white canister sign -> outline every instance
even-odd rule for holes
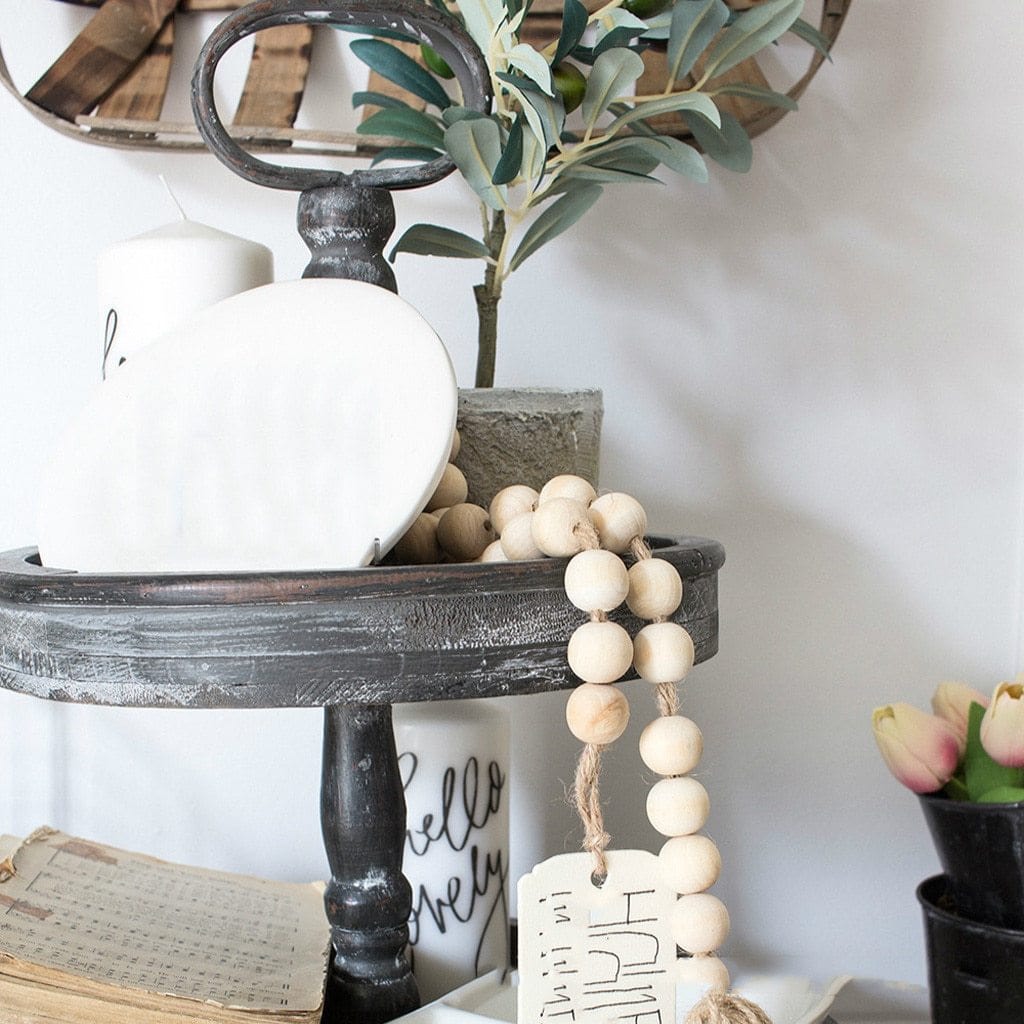
[[[407,806],[407,834],[402,868],[412,887],[412,912],[410,918],[410,955],[422,1002],[434,1000],[482,974],[509,964],[508,858],[509,854],[509,740],[507,711],[483,700],[395,706],[394,711],[395,736]]]

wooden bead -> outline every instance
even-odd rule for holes
[[[626,629],[616,623],[608,621],[601,622],[591,621],[583,624],[576,629],[568,643],[567,656],[570,667],[575,674],[586,682],[597,684],[607,684],[618,680],[630,669],[632,644]]]
[[[714,842],[704,835],[685,835],[669,838],[659,853],[659,866],[664,884],[677,893],[688,894],[702,892],[715,884],[721,871],[721,856]]]
[[[490,518],[496,533],[500,536],[509,522],[513,519],[528,512],[532,512],[536,506],[539,492],[525,485],[513,485],[503,489],[496,494],[492,500],[489,507]]]
[[[711,953],[721,947],[728,935],[730,927],[729,914],[724,904],[716,897],[706,892],[681,896],[672,908],[670,914],[670,924],[672,936],[678,947],[691,954]]]
[[[629,608],[637,617],[650,620],[670,617],[678,608],[682,600],[683,588],[681,577],[675,567],[664,559],[651,558],[638,561],[628,569],[629,590],[626,600]]]
[[[649,682],[657,684],[677,682],[685,677],[693,666],[695,654],[692,638],[683,627],[673,622],[647,624],[634,638],[634,666],[639,676]]]
[[[487,546],[478,558],[477,561],[481,563],[508,562],[509,560],[502,547],[500,540],[494,540]]]
[[[461,435],[458,429],[455,429],[453,436],[452,445],[449,457],[449,462],[455,463],[461,449]]]
[[[543,558],[543,553],[534,542],[532,528],[533,512],[527,512],[513,519],[507,523],[501,534],[500,542],[503,550],[509,560],[516,561]]]
[[[612,492],[600,496],[591,503],[589,509],[592,520],[599,534],[602,548],[619,553],[628,551],[631,541],[638,537],[643,538],[647,528],[647,519],[645,511],[638,501],[629,495],[619,492]]]
[[[433,564],[441,562],[441,550],[437,540],[438,523],[434,516],[422,512],[393,548],[394,557],[398,564],[410,565]]]
[[[538,550],[550,557],[565,557],[572,556],[590,545],[588,541],[596,538],[585,504],[570,498],[554,498],[539,506],[533,514],[532,525],[533,538]]]
[[[445,508],[465,502],[468,492],[468,486],[462,471],[449,462],[445,469],[439,484],[426,506],[425,511],[429,512],[441,508]]]
[[[700,830],[706,824],[710,809],[710,801],[704,786],[691,776],[661,779],[649,790],[646,806],[648,819],[657,832],[670,837],[690,835]]]
[[[703,749],[703,741],[700,729],[692,720],[678,715],[660,717],[651,722],[642,732],[639,741],[639,751],[644,764],[654,773],[666,777],[684,775],[692,771],[698,765]]]
[[[570,730],[580,742],[601,745],[612,743],[622,735],[629,721],[629,706],[625,696],[616,686],[583,683],[570,693],[566,708],[566,719]]]
[[[542,504],[555,498],[570,498],[581,502],[584,506],[588,506],[596,497],[596,492],[593,486],[584,478],[574,475],[567,474],[554,477],[543,486],[539,495],[538,504]]]
[[[578,608],[586,612],[597,610],[608,612],[619,606],[625,598],[629,585],[627,570],[619,555],[606,551],[593,549],[579,552],[569,561],[564,578],[564,586],[569,600]]]
[[[437,540],[443,550],[456,561],[472,561],[481,555],[484,550],[494,539],[494,533],[486,510],[479,506],[467,503],[452,505],[437,525]]]
[[[432,516],[438,523],[448,510],[448,507],[441,507],[436,509],[431,510],[425,514]]]
[[[727,992],[731,984],[729,972],[725,965],[717,956],[705,954],[678,958],[676,962],[675,979],[678,984],[694,986],[704,991]]]

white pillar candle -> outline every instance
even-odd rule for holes
[[[268,247],[184,218],[106,248],[98,259],[98,298],[105,373],[109,373],[138,349],[175,328],[196,312],[229,296],[273,282],[273,256]]]
[[[508,863],[509,744],[507,711],[484,700],[394,706],[394,729],[407,805],[407,835],[402,868],[412,887],[413,900],[410,933],[412,963],[422,1002],[434,1000],[489,970],[509,965]]]

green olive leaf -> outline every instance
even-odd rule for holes
[[[717,126],[697,112],[691,111],[683,111],[683,117],[695,140],[706,155],[725,168],[742,174],[750,169],[753,157],[752,145],[748,134],[739,121],[729,114],[722,111],[720,118],[721,123]]]
[[[451,105],[452,101],[438,81],[426,69],[393,45],[377,39],[356,40],[351,45],[351,51],[364,63],[388,80],[442,110]]]
[[[437,120],[422,112],[409,108],[386,108],[378,111],[362,122],[357,128],[357,134],[391,137],[412,143],[418,146],[433,148],[444,148],[444,132]]]
[[[582,106],[583,119],[588,128],[592,128],[600,116],[613,101],[628,93],[644,70],[643,60],[636,52],[620,48],[616,48],[600,54],[595,61],[588,79]]]
[[[388,258],[393,263],[399,251],[423,255],[453,258],[487,258],[488,251],[482,242],[460,232],[436,225],[420,223],[408,228],[394,246]]]
[[[559,198],[538,217],[526,232],[509,265],[509,270],[513,271],[527,258],[544,245],[576,223],[599,198],[603,191],[599,184],[581,183]]]
[[[461,120],[447,128],[444,133],[444,145],[464,178],[484,203],[493,210],[504,210],[507,204],[507,186],[493,184],[493,176],[501,158],[501,136],[499,126],[489,118]]]
[[[723,0],[677,0],[672,10],[668,41],[668,72],[666,80],[674,83],[691,71],[696,61],[729,19],[730,12]]]
[[[803,0],[764,0],[766,1],[744,12],[723,32],[709,52],[704,74],[709,79],[722,74],[776,40],[790,28],[803,10]]]

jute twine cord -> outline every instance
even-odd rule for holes
[[[584,745],[577,764],[573,792],[573,802],[584,829],[583,849],[593,855],[595,864],[594,879],[601,884],[607,876],[607,861],[605,853],[611,838],[604,827],[603,811],[601,806],[599,784],[603,746],[589,743]],[[576,525],[573,532],[579,539],[583,550],[599,549],[600,538],[593,524],[587,521]],[[603,611],[595,610],[590,613],[591,621],[607,621],[607,615]]]
[[[709,992],[691,1009],[684,1024],[772,1024],[771,1020],[759,1006],[733,993]]]

